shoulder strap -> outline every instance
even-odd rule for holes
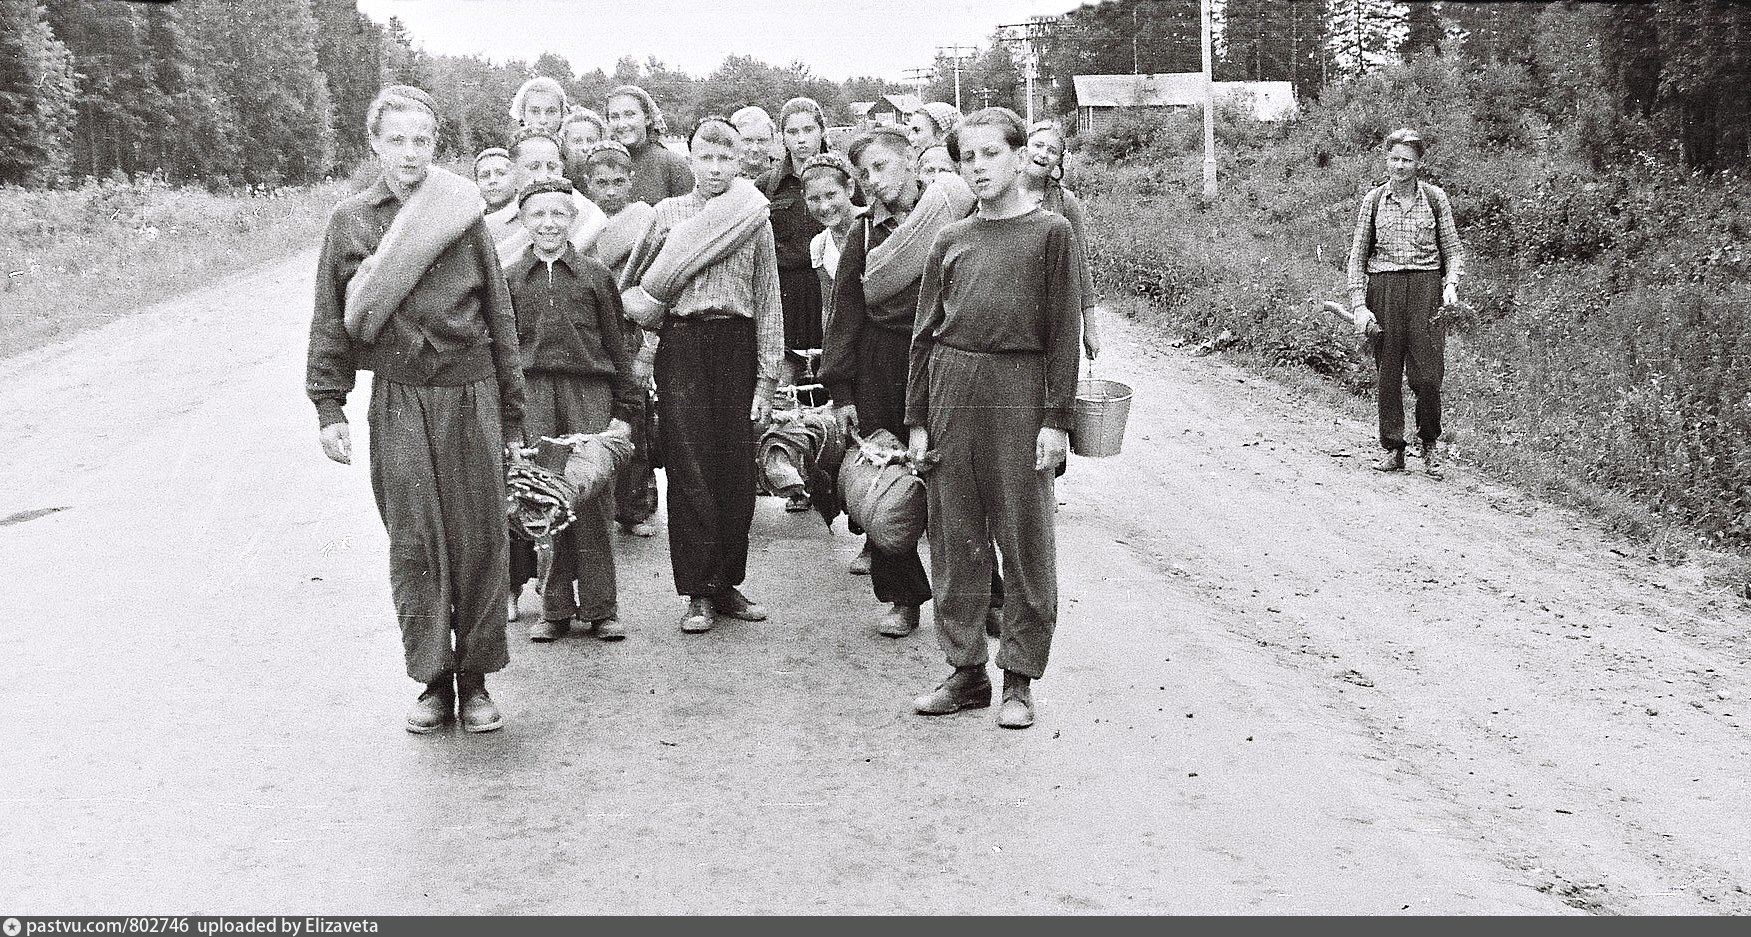
[[[1371,256],[1376,242],[1377,218],[1381,203],[1391,183],[1384,183],[1372,193],[1367,234],[1367,248],[1364,252],[1363,256],[1365,260]]]
[[[1441,273],[1444,279],[1448,271],[1447,255],[1442,240],[1443,201],[1434,197],[1431,186],[1427,183],[1419,180],[1419,189],[1431,207],[1431,211],[1436,223],[1435,237],[1440,264]]]

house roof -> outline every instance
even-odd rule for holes
[[[874,102],[853,102],[848,105],[848,109],[858,118],[865,117],[874,105]]]
[[[917,95],[909,93],[905,94],[890,94],[882,95],[878,103],[885,103],[900,115],[908,115],[918,110],[923,106],[923,102]]]
[[[1202,104],[1202,72],[1141,75],[1077,75],[1073,79],[1078,106],[1114,108],[1140,106],[1197,106]],[[1293,85],[1286,81],[1238,81],[1234,82],[1212,82],[1216,97],[1251,94],[1255,115],[1260,119],[1274,119],[1295,108]]]

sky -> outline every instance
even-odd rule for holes
[[[1026,21],[1029,16],[1065,13],[1081,4],[1079,0],[695,0],[358,0],[359,9],[379,22],[399,16],[418,45],[435,54],[479,54],[496,61],[518,58],[531,61],[547,50],[565,56],[579,74],[599,67],[610,74],[619,57],[630,54],[642,62],[650,55],[695,77],[709,74],[729,54],[751,55],[777,66],[801,60],[818,75],[836,81],[855,76],[877,76],[900,82],[908,69],[931,67],[937,46],[985,44],[997,25]]]

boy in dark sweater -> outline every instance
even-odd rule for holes
[[[621,331],[623,310],[612,276],[599,261],[578,253],[567,238],[576,217],[572,184],[561,178],[532,183],[518,194],[519,215],[534,243],[506,269],[528,397],[526,423],[530,439],[615,430],[628,433],[642,405]],[[606,494],[580,506],[578,519],[553,539],[553,554],[542,589],[543,615],[528,631],[531,641],[549,642],[568,633],[574,615],[603,640],[620,640],[627,632],[618,619],[612,539],[613,498]]]

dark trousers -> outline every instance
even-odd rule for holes
[[[780,269],[779,276],[785,345],[788,349],[814,349],[823,347],[822,310],[823,297],[820,280],[812,266],[798,269]]]
[[[461,386],[418,386],[401,384],[376,377],[368,412],[372,488],[389,540],[391,589],[403,640],[407,674],[415,680],[429,684],[455,671],[483,674],[499,671],[508,663],[505,613],[507,548],[505,471],[496,378]]]
[[[634,450],[630,462],[617,473],[614,484],[615,521],[629,527],[648,520],[658,508],[658,491],[651,458],[650,414],[654,411],[649,392],[645,390],[643,417],[632,425]],[[628,319],[623,324],[629,357],[635,357],[642,344],[644,331]]]
[[[888,430],[903,444],[907,443],[908,431],[904,421],[910,334],[867,325],[861,332],[857,351],[855,404],[858,416],[860,434],[866,436],[879,430]],[[872,546],[870,573],[874,594],[878,601],[915,607],[932,598],[931,585],[915,545],[899,553],[884,552]]]
[[[1005,588],[998,667],[1038,679],[1047,664],[1058,608],[1054,520],[1054,474],[1034,469],[1037,436],[1042,425],[1046,362],[1040,354],[991,354],[966,351],[939,344],[931,351],[928,426],[931,447],[941,454],[941,462],[926,475],[933,579],[936,583],[935,616],[938,638],[950,664],[959,667],[986,663],[985,613],[992,603],[993,542],[1001,556]]]
[[[1406,447],[1403,384],[1407,380],[1416,397],[1415,414],[1419,439],[1433,445],[1441,433],[1441,389],[1444,376],[1445,326],[1433,321],[1440,302],[1442,286],[1439,271],[1395,271],[1368,275],[1367,304],[1383,328],[1375,356],[1379,372],[1379,437],[1382,448],[1399,449]]]
[[[708,596],[741,584],[745,579],[750,527],[755,507],[755,465],[750,456],[754,441],[749,413],[757,375],[754,322],[746,317],[700,320],[671,317],[664,325],[655,364],[661,437],[667,481],[668,532],[673,573],[678,595]]]
[[[553,538],[542,590],[543,617],[552,620],[568,619],[575,615],[588,622],[617,617],[617,589],[612,537],[612,495],[606,491],[578,507],[575,521]],[[604,431],[612,417],[612,389],[607,379],[540,372],[526,373],[527,404],[524,430],[532,439]]]

